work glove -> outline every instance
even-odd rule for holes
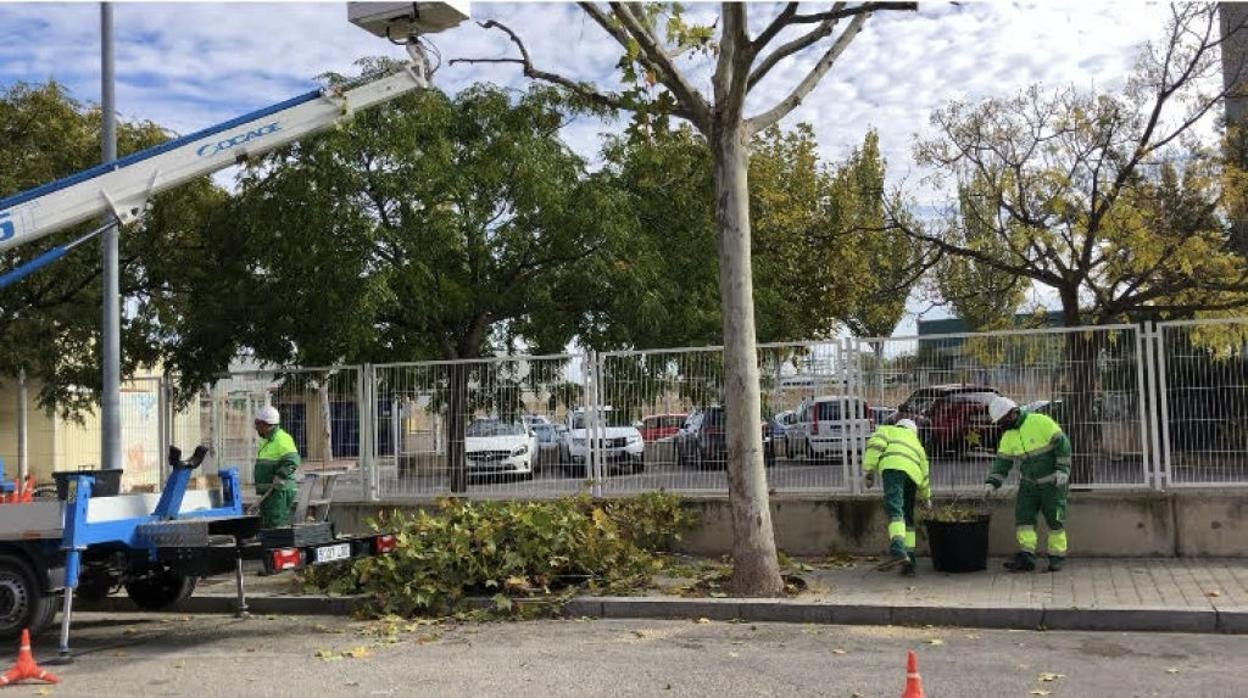
[[[1058,471],[1054,475],[1054,485],[1060,489],[1064,489],[1068,486],[1069,476],[1068,472]]]
[[[874,487],[875,479],[875,471],[872,470],[867,472],[864,476],[863,480],[864,488],[866,489],[870,489]]]

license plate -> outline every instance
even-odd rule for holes
[[[321,564],[350,558],[351,554],[351,545],[347,543],[338,544],[320,547],[315,549],[315,559],[314,564]]]

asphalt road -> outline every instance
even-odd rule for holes
[[[1248,656],[1247,636],[1017,631],[678,621],[574,620],[473,624],[444,628],[419,626],[387,639],[363,633],[370,625],[337,618],[277,617],[240,621],[227,617],[81,614],[74,637],[80,657],[70,666],[52,667],[63,680],[50,694],[58,696],[555,696],[898,696],[905,685],[905,650],[915,649],[928,696],[1243,696],[1243,659]],[[45,637],[35,644],[37,660],[55,656],[55,638]],[[33,688],[4,690],[20,695],[38,694]],[[364,657],[344,658],[341,652],[353,650]]]

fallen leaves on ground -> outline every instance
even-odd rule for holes
[[[1051,695],[1051,691],[1046,690],[1042,689],[1034,689],[1030,691],[1030,695],[1037,696],[1047,696]]]
[[[1039,675],[1037,680],[1043,682],[1052,682],[1066,677],[1064,674],[1045,672]]]
[[[343,656],[332,650],[320,649],[316,651],[314,656],[325,661],[335,661],[342,660]]]
[[[359,646],[343,652],[343,656],[358,659],[367,657],[371,655],[371,650],[366,646]]]
[[[1176,667],[1166,668],[1166,673],[1171,674],[1178,674],[1180,670]]]
[[[832,654],[837,655],[844,655],[847,653],[846,650],[840,648],[836,648],[832,650],[831,649]]]
[[[708,624],[712,621],[705,617],[701,617],[695,620],[695,622],[699,624]]]
[[[932,638],[924,641],[927,645],[935,646],[940,646],[944,644],[944,640],[937,638]]]

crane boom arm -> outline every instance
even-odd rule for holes
[[[355,112],[429,85],[420,65],[412,62],[405,70],[340,91],[328,89],[314,91],[102,165],[96,166],[65,178],[0,200],[0,252],[38,239],[90,219],[112,214],[119,222],[130,223],[142,215],[149,199],[155,194],[261,154],[327,128]]]

